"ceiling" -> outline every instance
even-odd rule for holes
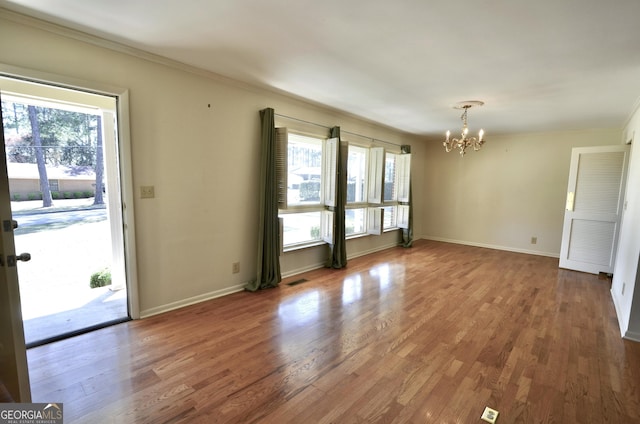
[[[460,126],[460,111],[451,108],[456,102],[481,99],[486,105],[469,110],[469,127],[472,132],[482,126],[488,134],[622,127],[640,95],[640,0],[325,0],[88,0],[0,0],[1,7],[85,32],[254,85],[269,87],[407,132],[424,135],[442,135],[448,128],[456,132]]]

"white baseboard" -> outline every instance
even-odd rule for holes
[[[292,270],[287,271],[287,272],[282,274],[282,277],[285,278],[293,276],[317,269],[323,268],[326,266],[325,262],[321,262]],[[391,248],[396,247],[400,244],[396,243],[390,243],[390,244],[379,246],[375,248],[369,249],[364,251],[360,251],[356,253],[351,255],[347,255],[347,260],[350,260],[359,257],[374,253]]]
[[[244,290],[245,286],[244,284],[240,285],[236,285],[207,293],[189,298],[141,311],[140,318],[145,318],[149,317],[173,310],[205,301],[242,291]]]
[[[613,287],[610,291],[616,314],[622,338],[626,338],[626,334],[629,333],[625,327],[623,325],[621,310],[620,306],[620,302],[615,291],[614,292]]]
[[[559,258],[559,253],[546,252],[535,250],[523,249],[505,246],[496,245],[458,240],[438,237],[427,236],[423,236],[422,239],[444,242],[486,248],[514,252],[555,258]]]
[[[292,270],[287,271],[286,273],[282,273],[282,278],[285,278],[300,274],[317,269],[319,269],[325,267],[325,263],[323,261],[322,263],[318,263],[299,268]]]
[[[378,246],[374,248],[363,251],[358,252],[352,255],[347,255],[348,260],[356,258],[374,253],[384,250],[400,246],[402,244],[396,243],[389,243],[389,244]]]

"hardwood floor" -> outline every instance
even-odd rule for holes
[[[450,423],[479,423],[485,405],[500,411],[497,423],[640,423],[640,344],[621,339],[609,290],[610,282],[593,275],[558,269],[558,259],[419,240],[412,249],[397,248],[352,260],[345,270],[320,269],[284,281],[279,288],[253,293],[238,293],[143,320],[122,324],[28,351],[34,402],[64,402],[65,423]],[[292,286],[286,283],[302,278],[309,280]]]

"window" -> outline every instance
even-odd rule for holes
[[[323,140],[289,133],[287,147],[287,205],[319,205],[321,202],[322,186],[322,164]]]
[[[367,233],[366,218],[367,196],[367,190],[368,148],[353,145],[349,145],[348,150],[347,173],[347,201],[345,213],[345,233],[347,237]]]
[[[349,158],[346,220],[346,235],[367,234],[380,234],[384,231],[408,227],[408,206],[401,203],[408,203],[408,190],[410,155],[391,152],[387,152],[384,148],[376,147],[367,148],[363,147],[349,146]]]
[[[384,180],[384,196],[383,198],[384,202],[395,201],[397,200],[396,193],[396,188],[395,184],[397,179],[396,176],[396,154],[386,152],[385,157]]]
[[[385,152],[384,171],[383,216],[383,230],[388,230],[398,228],[408,228],[408,206],[401,203],[409,203],[409,197],[410,161],[411,154],[400,154]]]
[[[59,180],[57,179],[51,179],[53,180],[49,180],[49,187],[51,192],[58,192],[59,190]]]
[[[321,239],[321,212],[303,212],[299,213],[281,214],[283,230],[283,244],[285,247],[323,240]]]
[[[286,186],[286,197],[286,201],[280,202],[280,216],[282,224],[282,242],[284,250],[314,244],[328,240],[332,233],[327,228],[332,222],[332,217],[326,216],[331,213],[326,210],[325,206],[331,204],[331,196],[335,194],[335,189],[330,186],[335,184],[335,178],[329,178],[331,173],[335,171],[335,165],[331,166],[331,161],[335,162],[336,155],[331,150],[331,140],[288,132],[280,127],[277,132],[279,152],[278,183],[282,189]]]
[[[347,204],[366,203],[366,187],[367,153],[367,148],[349,145],[348,152],[347,189]]]
[[[333,243],[333,231],[334,213],[331,207],[335,205],[338,140],[290,132],[283,128],[277,128],[279,202],[282,231],[282,249],[290,250],[322,243]],[[345,216],[345,237],[352,237],[369,234],[376,234],[403,227],[408,219],[408,207],[402,203],[408,202],[409,155],[386,151],[380,147],[368,147],[348,144],[342,146],[347,157],[347,178]]]

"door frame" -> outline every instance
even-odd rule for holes
[[[134,197],[132,167],[129,110],[129,92],[124,88],[48,73],[33,70],[0,63],[0,76],[62,88],[112,97],[116,97],[116,120],[117,142],[110,160],[105,150],[105,156],[108,160],[119,161],[119,175],[116,176],[119,182],[122,220],[121,227],[121,236],[123,244],[124,269],[126,281],[127,298],[129,314],[132,319],[140,319],[137,273],[135,227]]]
[[[0,154],[4,157],[0,158],[0,219],[1,223],[0,228],[0,320],[0,394],[2,402],[18,402],[27,403],[31,402],[31,396],[22,315],[22,309],[18,279],[17,267],[15,261],[16,256],[13,229],[13,224],[6,163],[5,158],[5,141],[4,134],[0,134]],[[10,265],[9,257],[13,258]]]

